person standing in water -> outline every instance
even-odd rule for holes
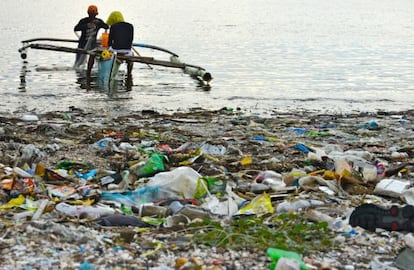
[[[87,50],[91,50],[97,47],[96,39],[99,29],[103,28],[104,29],[108,29],[109,27],[103,20],[96,17],[98,14],[98,8],[94,5],[90,5],[87,10],[88,17],[83,18],[75,25],[74,30],[76,32],[81,31],[81,35],[78,42],[78,48]],[[85,54],[78,53],[76,56],[75,67],[79,67],[84,63],[86,56]],[[88,62],[88,69],[93,67],[94,62],[94,57],[90,55]]]
[[[115,52],[119,55],[133,55],[132,48],[133,41],[134,37],[134,29],[133,25],[125,21],[123,16],[121,12],[117,11],[113,11],[109,16],[106,23],[110,26],[109,36],[108,40],[109,50]],[[127,60],[127,86],[132,86],[132,74],[133,62]]]

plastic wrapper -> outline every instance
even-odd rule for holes
[[[257,196],[250,202],[241,208],[238,212],[238,214],[247,215],[255,215],[260,216],[271,213],[270,214],[274,213],[274,209],[272,205],[270,197],[267,193],[263,193],[263,194]]]

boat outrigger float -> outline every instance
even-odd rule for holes
[[[202,67],[181,62],[178,55],[166,49],[153,45],[138,43],[133,43],[132,49],[137,53],[134,47],[148,48],[169,54],[170,61],[156,59],[153,57],[143,56],[139,54],[131,56],[121,54],[113,53],[102,47],[98,47],[92,50],[87,50],[80,48],[61,46],[49,43],[58,42],[77,43],[79,40],[52,38],[36,38],[22,41],[22,46],[18,51],[22,59],[27,59],[27,49],[34,49],[55,51],[89,55],[96,57],[98,60],[98,80],[100,85],[106,87],[111,88],[112,83],[114,82],[119,69],[120,64],[124,62],[136,62],[150,65],[154,65],[181,69],[185,73],[207,85],[208,85],[212,79],[212,75]]]

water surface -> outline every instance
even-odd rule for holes
[[[256,112],[307,110],[318,110],[339,112],[412,109],[414,95],[414,6],[411,0],[390,1],[386,0],[283,0],[245,0],[207,1],[183,0],[138,1],[98,0],[92,2],[99,7],[99,17],[105,20],[111,11],[118,10],[124,14],[125,19],[135,25],[135,42],[151,44],[166,48],[178,54],[183,62],[201,66],[207,69],[214,77],[209,92],[180,70],[136,64],[133,71],[134,85],[131,92],[121,91],[116,98],[108,96],[106,92],[98,89],[87,91],[82,86],[82,74],[72,69],[74,54],[35,50],[29,50],[25,64],[17,52],[22,40],[38,37],[48,37],[74,39],[73,27],[81,17],[86,16],[86,8],[91,3],[79,0],[1,0],[0,5],[2,22],[1,29],[4,51],[0,67],[0,112],[67,110],[70,105],[81,109],[124,110],[136,110],[151,109],[162,111],[186,110],[193,107],[216,109],[226,106]],[[167,56],[152,50],[139,49],[140,54],[162,58]]]

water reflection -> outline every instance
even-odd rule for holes
[[[23,62],[20,73],[20,84],[18,88],[19,90],[19,92],[26,92],[26,75],[28,71],[27,64],[28,66],[28,62],[25,60],[23,60]]]
[[[78,84],[81,89],[88,89],[87,85],[86,70],[80,69],[75,69],[76,77],[76,83]]]
[[[76,69],[76,84],[78,84],[80,88],[89,91],[94,91],[98,92],[105,93],[110,97],[117,97],[118,94],[120,94],[131,91],[134,85],[133,81],[133,77],[131,74],[131,78],[128,79],[125,71],[119,71],[115,80],[107,81],[103,81],[100,77],[97,70],[93,71],[89,82],[87,78],[87,74],[86,70],[82,69]]]
[[[199,77],[197,76],[191,76],[191,78],[197,81],[197,88],[204,91],[209,91],[211,90],[211,86],[210,81],[213,79],[211,78],[207,81],[205,81]]]
[[[63,77],[60,72],[74,72],[75,83],[80,89],[88,91],[94,91],[106,94],[110,97],[113,97],[123,93],[130,92],[134,86],[132,75],[128,81],[125,70],[120,70],[115,79],[110,82],[101,82],[98,75],[99,70],[95,67],[92,71],[91,78],[89,84],[87,78],[87,73],[85,68],[79,68],[59,66],[30,66],[28,60],[23,60],[22,63],[19,76],[20,80],[18,88],[18,92],[25,92],[34,87],[37,89],[37,82],[33,81],[33,85],[27,84],[27,77],[32,71],[39,72],[47,72],[48,74],[47,80],[52,83],[51,78],[62,78],[73,77],[67,74]],[[39,78],[41,77],[35,75]]]

